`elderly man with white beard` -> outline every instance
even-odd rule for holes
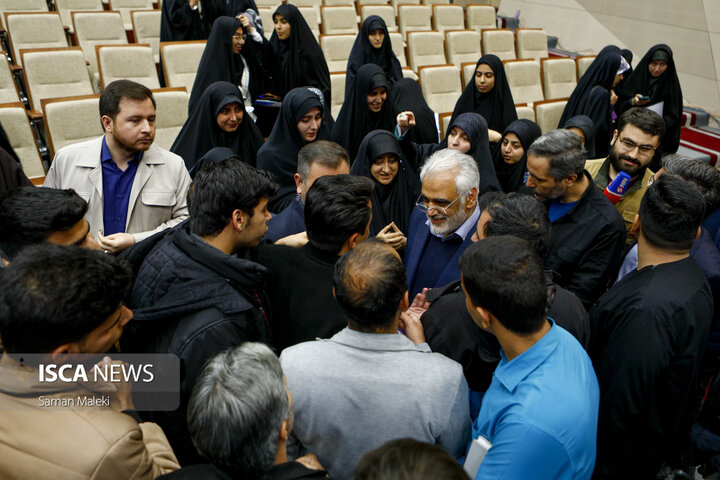
[[[422,184],[421,194],[417,202],[417,207],[411,215],[404,261],[407,271],[409,293],[411,297],[422,292],[424,288],[438,287],[460,279],[459,258],[468,246],[472,244],[471,238],[481,212],[477,205],[477,197],[480,178],[475,160],[470,156],[451,149],[442,149],[430,156],[422,167],[420,173]]]

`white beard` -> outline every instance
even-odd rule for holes
[[[449,217],[444,217],[447,219],[442,226],[435,226],[431,221],[430,228],[432,234],[445,237],[447,236],[461,226],[468,218],[465,211],[460,207],[456,213]],[[440,215],[435,215],[435,217],[442,216]]]

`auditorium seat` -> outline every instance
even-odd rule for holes
[[[99,137],[103,134],[103,128],[99,118],[99,103],[100,93],[80,96],[62,97],[47,99],[43,99],[41,103],[50,154],[52,158],[57,151],[66,146]]]
[[[198,66],[203,54],[207,40],[196,40],[194,41],[160,42],[160,48],[164,78],[168,87],[184,87],[187,92],[191,92],[197,72]]]
[[[463,62],[461,65],[461,70],[463,85],[467,85],[470,80],[474,78],[475,73],[476,69],[477,60],[470,62]],[[478,59],[480,58],[478,55]]]
[[[398,5],[398,23],[400,32],[406,40],[407,38],[408,32],[419,31],[428,31],[432,30],[431,19],[431,7],[428,5]]]
[[[393,51],[398,59],[402,67],[404,68],[408,66],[406,53],[405,48],[405,43],[402,35],[398,32],[389,32],[390,37]]]
[[[507,60],[516,59],[515,46],[515,39],[512,31],[508,29],[484,29],[481,31],[482,41],[482,51],[486,54],[493,54],[497,56],[502,60]]]
[[[421,4],[421,0],[391,0],[390,3],[394,9],[397,17],[398,13],[398,9],[400,5],[411,5],[409,4],[417,5]]]
[[[529,59],[519,59],[517,60],[507,60],[503,62],[506,76],[514,100],[518,103],[526,103],[530,104],[535,102],[544,100],[544,96],[540,76],[540,67],[537,61]]]
[[[443,140],[445,139],[448,133],[449,124],[452,117],[452,112],[446,112],[438,115],[441,130],[440,133],[440,139]]]
[[[318,12],[316,8],[311,6],[305,6],[301,7],[298,7],[298,11],[303,15],[303,17],[310,28],[314,35],[316,40],[319,38],[320,33],[320,29],[319,24],[320,20]],[[274,29],[274,23],[273,26]]]
[[[262,22],[263,26],[263,32],[266,39],[270,39],[274,30],[274,26],[273,15],[277,7],[270,8],[266,7],[258,7]]]
[[[355,6],[355,4],[354,0],[323,0],[322,3],[323,5],[334,6]],[[387,2],[383,0],[383,4]]]
[[[356,35],[348,34],[341,34],[339,35],[320,35],[320,45],[324,55],[330,72],[343,72],[346,70],[348,58],[356,37]]]
[[[417,73],[419,73],[419,67],[434,65],[443,65],[447,63],[445,55],[443,34],[433,31],[422,31],[420,32],[408,32],[407,36],[408,46],[408,58],[410,68]]]
[[[256,0],[255,2],[258,8],[269,8],[274,12],[277,8],[277,7],[283,3],[282,0]],[[263,24],[264,28],[267,29],[267,25]]]
[[[151,47],[147,44],[130,44],[126,45],[96,45],[101,86],[103,89],[110,83],[116,80],[123,79],[131,80],[146,86],[151,89],[160,88],[159,81]]]
[[[345,91],[346,73],[344,72],[330,72],[331,88],[331,111],[333,118],[336,118],[340,111],[344,101]]]
[[[189,96],[185,88],[163,88],[153,90],[153,95],[156,102],[156,128],[154,144],[162,148],[169,150],[181,129],[187,119],[188,113],[188,106]]]
[[[159,63],[159,48],[160,38],[161,10],[133,10],[131,13],[132,24],[136,43],[140,43],[149,44],[153,52],[153,58],[155,63]]]
[[[100,92],[100,82],[95,45],[119,44],[120,45],[128,43],[120,12],[106,11],[101,12],[72,12],[72,19],[77,43],[82,48],[91,76],[92,84],[95,92]]]
[[[525,58],[538,60],[548,57],[547,38],[547,34],[543,29],[537,28],[519,28],[515,31],[517,52],[517,58]]]
[[[300,9],[301,8],[312,8],[314,15],[315,19],[314,23],[317,30],[317,25],[321,22],[321,18],[320,9],[323,5],[322,0],[293,0],[291,3]],[[308,21],[308,23],[312,30],[313,24]],[[305,14],[306,22],[308,19],[308,14]]]
[[[541,60],[541,72],[543,84],[544,95],[546,100],[557,99],[567,97],[571,95],[577,84],[576,69],[576,63],[574,59],[570,58],[548,58]]]
[[[446,31],[445,36],[447,58],[448,62],[452,63],[460,69],[463,63],[470,62],[475,64],[481,55],[481,49],[480,34],[474,30],[456,30],[452,31]]]
[[[61,17],[63,26],[69,28],[70,33],[74,33],[71,15],[71,11],[103,11],[102,0],[55,0],[55,6]]]
[[[130,13],[133,10],[153,10],[153,0],[109,0],[110,10],[118,11],[120,13],[123,20],[123,24],[126,31],[132,31],[132,21]]]
[[[366,5],[388,5],[392,6],[390,1],[388,0],[357,0],[357,5],[359,9]]]
[[[580,79],[590,65],[596,58],[595,54],[590,56],[580,56],[576,57],[577,69],[577,76],[578,80]]]
[[[432,10],[432,23],[433,29],[443,34],[449,30],[461,30],[465,29],[464,11],[462,7],[458,5],[433,5]]]
[[[404,67],[403,69],[402,67],[402,72],[403,78],[410,78],[416,81],[420,80],[419,79],[419,78],[415,72],[409,67]]]
[[[21,49],[68,47],[67,37],[60,16],[57,12],[4,12],[12,57],[15,64],[22,65],[19,53]]]
[[[357,16],[355,8],[347,6],[323,6],[321,9],[322,17],[321,30],[323,34],[351,34],[355,35],[358,33]]]
[[[468,4],[466,7],[466,16],[467,28],[476,30],[479,34],[484,29],[492,29],[497,27],[496,19],[496,14],[495,10],[492,6],[488,5]]]
[[[441,113],[452,112],[457,101],[462,92],[462,88],[459,69],[453,65],[445,65],[441,66],[433,66],[421,67],[418,72],[419,76],[419,82],[424,96],[431,109],[437,113]]]
[[[29,12],[33,11],[40,12],[48,12],[48,5],[46,0],[0,0],[0,21],[2,21],[3,28],[7,28],[5,21],[4,13],[11,12]]]
[[[0,103],[12,103],[21,101],[20,94],[12,72],[6,55],[0,53]]]
[[[368,17],[372,15],[379,15],[385,22],[389,33],[390,32],[397,32],[398,30],[394,9],[389,5],[363,5],[361,8],[361,24]]]
[[[523,103],[515,105],[518,119],[526,119],[530,120],[534,122],[535,120],[535,114],[533,108],[528,106],[528,105]]]
[[[8,138],[13,149],[20,160],[24,172],[28,178],[36,178],[45,176],[45,171],[35,138],[27,116],[25,106],[20,102],[7,103],[0,104],[0,122]]]
[[[543,134],[544,134],[551,130],[559,128],[559,122],[568,100],[568,98],[564,98],[562,99],[558,99],[535,102],[533,106],[537,123],[540,127]]]
[[[20,50],[30,107],[38,113],[41,109],[41,100],[45,98],[52,98],[76,95],[86,95],[94,93],[83,53],[80,47],[64,47],[57,48]]]

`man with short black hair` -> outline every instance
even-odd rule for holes
[[[345,174],[349,174],[349,157],[346,150],[337,143],[325,140],[319,140],[307,144],[300,149],[298,156],[297,171],[294,175],[297,195],[292,203],[271,219],[268,223],[268,231],[264,237],[273,241],[305,231],[304,206],[306,195],[315,180],[322,176]]]
[[[609,282],[616,274],[619,268],[625,239],[625,228],[622,218],[609,200],[595,187],[589,174],[584,169],[586,154],[580,138],[569,130],[553,130],[535,140],[528,150],[527,168],[529,173],[526,185],[534,190],[536,197],[545,202],[552,225],[550,245],[544,260],[546,268],[552,270],[555,283],[576,294],[587,308],[606,290]]]
[[[89,205],[72,189],[62,190],[50,188],[19,187],[0,197],[0,267],[3,262],[7,263],[25,247],[44,242],[65,245],[74,245],[94,249],[100,248],[94,238],[87,221],[84,217]]]
[[[466,306],[476,324],[496,337],[502,348],[500,362],[494,373],[491,385],[483,398],[481,409],[473,427],[473,438],[483,437],[492,444],[477,473],[476,480],[501,478],[505,480],[532,478],[589,478],[594,464],[599,394],[598,385],[590,360],[582,347],[573,336],[545,316],[546,295],[544,271],[541,259],[527,241],[511,236],[489,237],[470,246],[460,259],[463,289],[467,297]]]
[[[178,355],[183,366],[181,377],[181,405],[175,412],[157,412],[154,416],[165,430],[182,465],[200,462],[187,431],[185,412],[193,386],[206,361],[219,352],[247,341],[269,341],[269,310],[263,289],[267,268],[241,257],[245,249],[255,247],[266,231],[270,214],[267,209],[268,200],[278,188],[270,174],[233,159],[218,162],[204,165],[196,175],[189,202],[190,220],[170,233],[155,246],[142,263],[130,299],[136,320],[132,329],[121,344],[125,352],[150,353],[172,353]]]
[[[624,219],[628,234],[643,195],[653,174],[649,167],[665,133],[666,127],[662,116],[651,110],[640,107],[627,109],[620,117],[617,128],[614,132],[607,159],[590,159],[586,161],[585,167],[598,188],[604,191]],[[615,181],[622,171],[629,177],[619,191]],[[633,237],[627,236],[630,241]]]
[[[347,321],[347,327],[329,339],[302,343],[284,350],[280,357],[295,404],[295,434],[303,446],[317,454],[320,463],[328,469],[332,477],[342,480],[351,478],[358,462],[364,453],[380,446],[388,440],[406,437],[440,445],[456,457],[464,454],[470,426],[467,397],[467,384],[457,363],[431,351],[425,343],[417,345],[398,332],[401,314],[408,305],[407,280],[402,262],[393,248],[377,240],[371,239],[358,245],[335,263],[334,282],[335,296]]]
[[[299,248],[282,245],[267,245],[258,249],[258,262],[268,268],[267,291],[272,309],[272,322],[273,344],[279,351],[301,342],[322,338],[329,338],[346,326],[339,306],[332,295],[333,266],[341,256],[367,237],[371,216],[371,198],[373,183],[369,178],[346,175],[335,175],[318,178],[308,192],[305,204],[305,222],[307,229],[308,243]]]
[[[600,385],[601,397],[598,436],[598,453],[595,478],[653,478],[664,461],[673,468],[683,467],[680,458],[687,446],[689,431],[697,405],[695,383],[714,313],[711,292],[703,273],[688,253],[698,234],[706,204],[697,188],[686,181],[671,175],[663,175],[646,190],[631,230],[638,240],[638,267],[604,294],[591,310],[592,341],[591,354]]]
[[[91,383],[39,382],[37,368],[18,354],[46,354],[50,357],[66,354],[103,354],[116,343],[133,314],[122,302],[132,284],[131,270],[124,262],[100,252],[77,247],[44,244],[26,247],[0,275],[0,335],[4,341],[5,353],[0,360],[0,409],[8,413],[0,424],[0,478],[76,478],[151,479],[178,468],[177,461],[162,430],[156,424],[138,422],[121,411],[134,408],[130,392],[121,390],[108,394],[107,383],[100,386]],[[93,401],[110,396],[110,406],[50,408],[42,400],[48,401],[83,396]]]
[[[104,133],[102,137],[64,147],[57,152],[45,180],[44,187],[72,188],[89,203],[86,218],[101,247],[111,253],[120,252],[155,233],[178,224],[188,216],[186,196],[191,181],[182,158],[153,144],[156,118],[155,101],[150,90],[141,84],[128,80],[117,80],[106,86],[99,100],[99,107]]]

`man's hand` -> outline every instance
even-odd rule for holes
[[[253,28],[251,23],[249,19],[243,14],[238,14],[235,18],[239,19],[242,25],[247,33],[250,34],[254,33],[255,29]]]
[[[135,244],[135,240],[133,235],[126,233],[119,233],[103,236],[99,230],[98,232],[97,240],[101,249],[102,249],[107,253],[119,253],[125,250]]]
[[[188,1],[190,8],[194,9],[199,4],[199,0],[188,0]]]
[[[287,236],[277,240],[274,244],[279,245],[283,245],[298,248],[303,246],[308,243],[307,233],[304,231],[297,234]]]
[[[421,292],[416,295],[412,302],[410,306],[412,308],[419,308],[423,310],[429,309],[431,303],[427,301],[426,294],[431,289],[427,288],[423,288]]]
[[[294,460],[300,463],[307,468],[313,470],[324,470],[324,467],[320,463],[316,455],[312,454],[308,454],[303,456]]]
[[[394,249],[399,250],[405,247],[407,242],[407,238],[405,236],[393,222],[390,223],[378,233],[377,232],[376,237],[383,242],[388,244],[394,248]]]
[[[123,379],[119,382],[113,382],[111,383],[119,389],[110,395],[110,405],[113,410],[120,412],[134,409],[131,390],[131,383]],[[109,372],[110,365],[116,364],[115,365],[129,364],[119,360],[112,360],[108,355],[95,366],[104,373],[106,368]],[[108,372],[108,378],[110,378]]]
[[[425,311],[424,309],[416,307],[410,307],[401,314],[399,323],[399,327],[404,331],[406,336],[416,345],[418,345],[425,342],[424,330],[420,319]]]
[[[413,112],[409,111],[406,111],[399,113],[396,119],[398,125],[403,135],[411,128],[416,124]]]

